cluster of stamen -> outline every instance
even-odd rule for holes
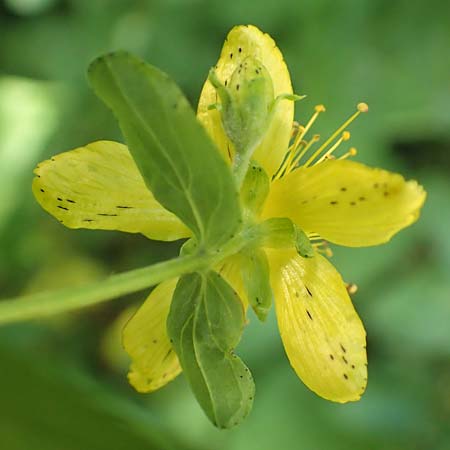
[[[368,107],[366,103],[359,103],[355,112],[333,133],[318,147],[306,161],[302,163],[301,160],[320,139],[320,135],[315,134],[308,139],[304,139],[314,123],[320,114],[326,110],[323,105],[317,105],[313,114],[305,126],[303,126],[295,122],[293,129],[292,143],[289,147],[284,161],[275,175],[273,179],[278,179],[294,170],[296,168],[301,166],[306,167],[320,163],[326,160],[336,158],[333,154],[342,143],[349,140],[351,135],[346,129],[360,114],[368,111]],[[356,155],[357,151],[353,146],[344,154],[337,159],[344,159]]]
[[[327,241],[323,240],[323,239],[319,234],[315,233],[307,233],[309,241],[310,239],[311,244],[315,251],[326,256],[327,257],[331,257],[333,256],[333,252],[329,246]]]

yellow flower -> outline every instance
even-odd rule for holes
[[[268,129],[253,156],[271,178],[270,190],[257,222],[276,217],[289,218],[308,235],[316,253],[312,258],[300,257],[294,249],[264,249],[270,263],[270,279],[275,301],[278,324],[286,352],[293,368],[307,386],[322,397],[339,402],[358,400],[367,384],[367,368],[365,332],[340,275],[322,254],[330,254],[325,241],[355,247],[386,243],[396,232],[416,221],[427,194],[415,181],[405,181],[400,175],[362,165],[347,159],[356,153],[354,149],[337,158],[335,152],[350,136],[346,128],[368,105],[359,104],[356,112],[320,146],[317,134],[309,137],[313,123],[325,108],[318,105],[309,121],[302,126],[293,122],[294,108],[292,101],[284,100],[278,103]],[[160,205],[149,191],[126,147],[116,142],[102,141],[57,156],[38,166],[32,190],[41,206],[67,226],[73,228],[113,229],[128,232],[139,232],[152,239],[171,240],[189,237],[191,232],[179,219]],[[166,332],[166,321],[177,280],[173,279],[162,283],[155,289],[123,330],[123,343],[132,360],[129,376],[130,383],[139,391],[148,392],[158,389],[179,374],[181,369]],[[238,26],[229,33],[215,70],[216,76],[224,84],[248,55],[261,61],[272,79],[274,95],[292,94],[290,76],[280,52],[271,38],[252,26]],[[209,107],[218,101],[214,88],[208,80],[204,86],[198,106],[198,117],[225,158],[231,164],[234,157],[233,146],[224,131],[219,110]],[[217,269],[239,294],[243,302],[247,304],[240,257],[236,255],[228,259]]]

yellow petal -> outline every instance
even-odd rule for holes
[[[219,79],[224,83],[247,56],[251,56],[261,61],[271,76],[273,84],[275,97],[281,94],[292,94],[292,88],[289,73],[280,51],[271,37],[263,33],[255,26],[235,26],[228,35],[223,47],[220,58],[216,66],[216,73]],[[254,157],[264,168],[269,175],[273,175],[280,165],[287,150],[292,128],[294,105],[292,101],[284,100],[279,103],[271,125],[261,144],[255,152]],[[232,152],[232,145],[226,136],[221,123],[220,114],[217,110],[208,110],[209,106],[217,102],[216,92],[210,82],[206,80],[201,93],[198,108],[198,117],[226,159],[230,162],[230,152]]]
[[[40,205],[48,212],[69,228],[80,228],[116,230],[134,233],[141,233],[152,239],[163,240],[173,240],[189,236],[190,231],[176,216],[163,208],[155,199],[146,186],[126,146],[113,141],[99,141],[58,155],[39,164],[35,171],[36,177],[33,182],[33,192]]]
[[[290,362],[297,374],[310,389],[324,398],[341,403],[358,400],[365,389],[367,381],[367,368],[365,330],[352,304],[340,275],[325,258],[317,254],[312,258],[302,258],[293,251],[279,251],[268,251],[271,268],[271,281],[274,292],[278,324],[283,343]]]
[[[248,299],[246,291],[244,286],[241,267],[242,261],[240,255],[237,254],[230,257],[223,261],[216,269],[219,274],[230,284],[241,300],[245,309],[247,309],[248,305]]]
[[[267,217],[289,217],[306,232],[315,232],[331,242],[354,247],[376,245],[386,242],[397,232],[416,221],[426,196],[425,190],[415,181],[407,181],[400,175],[347,160],[331,160],[306,168],[299,168],[272,184],[263,215]]]
[[[131,384],[138,392],[151,392],[163,386],[176,377],[181,371],[178,359],[169,340],[166,329],[166,322],[172,298],[178,279],[174,279],[162,283],[154,289],[145,302],[130,320],[123,330],[123,346],[132,359],[128,377]]]

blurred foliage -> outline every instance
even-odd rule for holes
[[[126,359],[121,351],[116,317],[126,321],[126,308],[145,298],[144,292],[105,305],[41,323],[13,325],[0,330],[1,447],[9,450],[154,449],[244,450],[281,448],[286,449],[445,450],[450,448],[450,241],[447,236],[450,224],[449,196],[450,192],[450,82],[450,11],[447,0],[339,0],[279,0],[275,2],[196,0],[5,0],[0,3],[0,282],[2,297],[99,279],[105,274],[126,270],[176,255],[180,245],[149,241],[138,235],[65,229],[36,205],[31,194],[32,169],[41,159],[100,138],[122,139],[113,118],[88,89],[85,72],[88,63],[100,53],[121,48],[132,51],[173,75],[195,105],[207,71],[215,62],[227,31],[235,24],[253,23],[273,36],[284,53],[297,92],[309,96],[297,106],[297,120],[306,121],[316,103],[324,103],[329,111],[321,117],[317,132],[337,126],[360,99],[368,102],[372,110],[352,128],[352,144],[361,151],[357,159],[419,179],[429,193],[420,221],[384,246],[365,249],[336,249],[333,261],[347,279],[358,283],[360,289],[354,300],[368,331],[370,380],[366,395],[357,404],[335,405],[320,399],[305,388],[290,369],[277,334],[274,313],[263,326],[252,317],[239,350],[255,375],[257,390],[254,410],[246,423],[236,430],[221,433],[209,425],[181,377],[161,391],[147,396],[135,394],[126,382]]]

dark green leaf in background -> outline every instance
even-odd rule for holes
[[[240,339],[245,321],[242,303],[228,283],[217,273],[211,271],[205,274],[194,273],[180,278],[175,291],[168,320],[168,331],[185,374],[200,404],[211,421],[220,428],[229,428],[238,424],[246,417],[252,406],[254,394],[254,385],[252,377],[247,367],[233,352]]]
[[[175,214],[192,230],[201,244],[212,246],[225,242],[239,226],[240,214],[237,192],[229,168],[197,120],[192,109],[178,87],[166,74],[125,52],[118,52],[101,57],[92,63],[89,69],[89,80],[98,96],[112,109],[118,120],[131,152],[144,179],[158,201]]]

